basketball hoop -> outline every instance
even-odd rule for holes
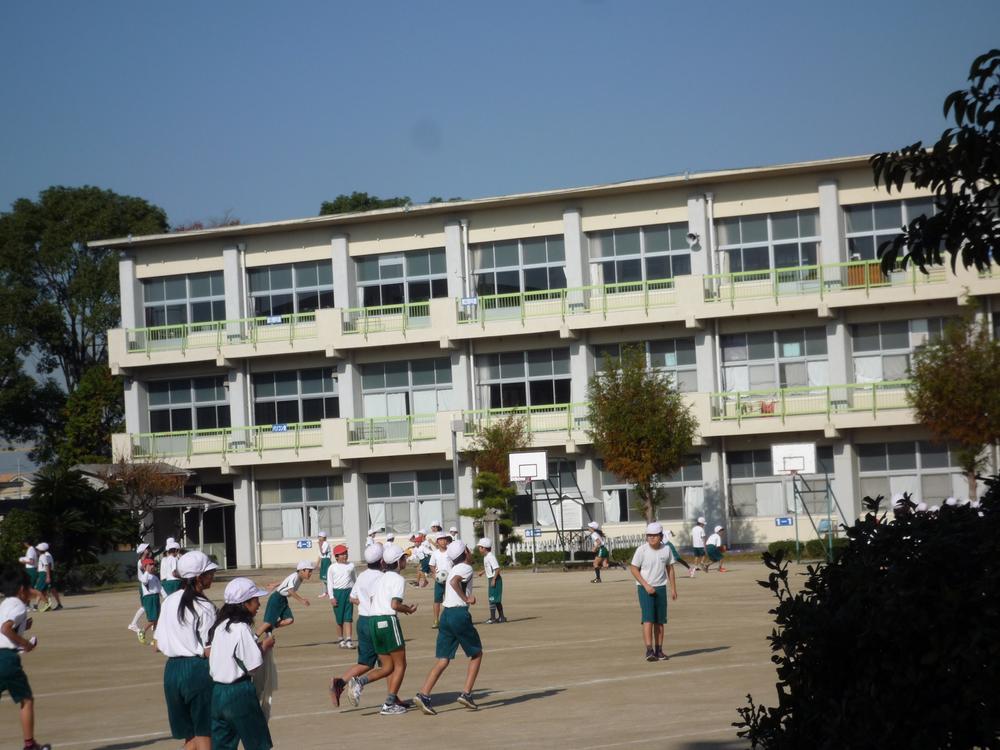
[[[537,572],[537,558],[536,511],[535,504],[532,494],[532,481],[544,481],[548,480],[548,462],[547,455],[543,450],[534,452],[524,452],[510,453],[508,457],[509,463],[509,477],[516,484],[523,484],[530,503],[532,516],[532,566],[533,572]]]

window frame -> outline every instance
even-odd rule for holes
[[[779,269],[788,269],[815,266],[819,263],[819,249],[821,240],[818,207],[788,211],[743,215],[716,219],[717,257],[727,259],[729,273],[764,273]],[[762,218],[766,221],[767,239],[743,241],[743,223]],[[775,238],[775,221],[790,214],[795,214],[797,231],[795,237]],[[767,249],[768,263],[766,267],[746,269],[745,251]],[[798,263],[791,266],[785,264],[777,265],[776,249],[795,244]],[[813,214],[815,234],[803,234],[802,219],[805,214]],[[729,242],[725,236],[734,223],[739,233],[740,242]],[[733,260],[735,252],[739,253],[739,267],[735,269]],[[804,249],[812,244],[811,253]]]
[[[388,472],[371,472],[364,474],[365,500],[370,528],[378,526],[370,511],[370,505],[397,506],[405,506],[408,510],[409,522],[404,524],[390,526],[384,522],[382,526],[388,532],[399,534],[406,534],[415,532],[419,526],[419,504],[423,502],[440,502],[442,509],[439,519],[447,527],[458,523],[458,500],[452,468],[434,468]],[[438,492],[421,492],[421,481],[431,481],[429,474],[437,474]],[[412,483],[412,491],[404,494],[395,494],[394,486],[404,485]],[[372,495],[372,487],[387,486],[389,495]],[[385,481],[374,482],[375,478],[381,480],[385,476]],[[383,508],[383,520],[387,517]],[[413,518],[415,508],[417,517]],[[446,489],[450,483],[451,490]]]
[[[522,351],[475,355],[476,386],[483,396],[481,403],[490,404],[489,409],[502,409],[552,406],[572,403],[572,378],[570,372],[571,360],[569,347],[555,347]],[[568,399],[564,401],[555,400],[551,402],[534,403],[531,383],[551,382],[553,398],[557,396],[558,389],[566,388]],[[536,357],[543,352],[548,352],[551,365],[550,373],[539,375],[531,375],[532,356]],[[524,383],[524,404],[504,404],[504,394],[512,392],[510,387]],[[512,361],[519,357],[523,368],[522,375],[510,377],[503,374],[504,367],[514,366]],[[554,355],[565,351],[566,372],[556,372],[556,361],[561,362],[562,358]],[[500,395],[501,406],[493,406],[495,393]],[[495,357],[497,376],[489,374]],[[505,366],[505,359],[509,360]]]
[[[273,318],[287,315],[311,313],[319,309],[327,309],[335,307],[334,288],[334,273],[332,260],[304,261],[247,268],[247,285],[249,306],[254,318]],[[291,275],[291,286],[272,287],[272,273],[288,268]],[[318,282],[314,284],[300,283],[299,275],[307,270],[307,267],[315,269]],[[291,303],[291,310],[280,306],[276,310],[274,300],[275,295],[288,296]],[[316,294],[316,307],[302,304],[303,296]],[[329,284],[320,278],[320,269],[325,266],[329,268]],[[256,287],[256,279],[260,279],[265,271],[267,275],[267,287]],[[267,306],[263,309],[258,301],[267,298]]]
[[[357,293],[359,306],[365,308],[390,307],[427,302],[431,299],[448,297],[448,280],[446,251],[444,247],[372,255],[358,256],[352,259],[355,264]],[[410,274],[410,264],[420,253],[426,256],[428,270],[427,274]],[[385,287],[401,285],[402,300],[386,300]],[[422,283],[428,284],[429,297],[420,299],[414,298],[412,285]],[[403,269],[400,276],[383,277],[381,269],[398,265]],[[369,264],[373,264],[378,272],[378,279],[364,279],[365,273],[363,269]],[[378,301],[369,300],[369,290],[377,289]],[[435,259],[440,259],[442,270],[434,271]]]
[[[931,216],[938,212],[932,197],[924,197],[853,204],[845,204],[840,206],[845,232],[844,253],[846,261],[877,261],[878,249],[881,244],[901,234],[902,227],[908,224],[918,216],[927,214],[922,208],[930,201]],[[877,228],[875,209],[899,205],[902,222],[897,226],[890,228]],[[856,212],[859,216],[863,208],[868,208],[871,221],[871,229],[850,230],[851,216]],[[859,247],[859,240],[871,240],[871,247]]]
[[[727,393],[778,390],[791,387],[813,388],[822,388],[829,384],[829,350],[825,325],[778,329],[769,331],[745,332],[720,335],[718,347],[723,379],[722,390]],[[807,384],[803,386],[788,386],[784,365],[805,364],[808,381],[810,363],[827,365],[821,370],[826,383]],[[782,355],[781,334],[801,332],[802,336],[803,355]],[[750,336],[769,334],[772,356],[768,358],[751,358],[752,346]],[[754,387],[750,368],[763,366],[772,363],[773,386]],[[733,339],[743,336],[747,357],[740,359],[726,359],[726,339]],[[746,380],[748,387],[743,389],[732,387],[730,371],[734,371],[739,368],[746,368]],[[810,353],[810,341],[823,341],[823,353]],[[810,339],[809,331],[819,331],[823,334]]]
[[[600,285],[617,285],[670,280],[680,276],[691,276],[691,246],[687,240],[690,225],[685,221],[598,230],[587,233],[587,253],[594,277],[602,279]],[[627,248],[619,252],[619,237],[634,232],[638,233],[638,251],[631,251]],[[638,262],[639,278],[622,278],[621,264]],[[650,273],[650,261],[662,260],[668,264],[670,273],[666,276]],[[656,232],[663,232],[666,239],[666,249],[649,249],[653,244],[649,236]],[[611,253],[604,253],[604,245],[610,241]],[[608,278],[608,267],[614,268],[613,279]]]
[[[225,297],[225,284],[223,271],[210,271],[203,273],[156,277],[142,280],[143,306],[143,321],[147,328],[180,325],[196,325],[226,320]],[[183,278],[185,289],[185,297],[167,297],[168,281],[175,281]],[[193,295],[192,290],[194,284],[204,278],[208,280],[209,288],[209,295]],[[207,305],[210,316],[208,320],[195,320],[196,306]],[[183,307],[184,320],[171,322],[169,310]],[[158,300],[148,299],[155,284],[162,284],[163,297]],[[150,318],[155,310],[162,310],[162,323]]]
[[[228,398],[227,380],[225,375],[210,375],[194,377],[156,380],[147,382],[147,411],[151,433],[182,432],[198,430],[224,429],[231,426],[230,406]],[[198,381],[215,380],[213,388],[216,392],[216,399],[198,400],[197,396],[199,388]],[[174,427],[174,412],[186,412],[190,415],[190,427]],[[182,390],[171,386],[186,383],[189,400],[173,402],[174,393]],[[166,412],[170,423],[168,429],[159,429],[154,426],[154,416]],[[214,424],[201,426],[202,417],[199,409],[214,409]],[[163,385],[167,395],[167,403],[154,404],[153,393]],[[203,381],[201,388],[206,387]]]
[[[303,368],[292,370],[274,370],[256,373],[251,373],[251,386],[253,410],[253,426],[269,426],[277,424],[298,424],[336,418],[340,417],[339,386],[335,367],[320,367],[318,368]],[[289,404],[295,402],[298,419],[287,421],[279,421],[265,422],[260,419],[261,411],[268,405],[273,405],[275,420],[279,415],[279,404]],[[294,395],[277,395],[277,376],[294,372],[296,391]],[[304,401],[310,401],[322,399],[324,416],[319,419],[305,419],[305,408]],[[304,375],[319,372],[324,389],[317,392],[303,390]],[[259,389],[266,377],[270,377],[273,388],[273,395],[259,395]],[[332,406],[332,416],[327,410]],[[332,399],[335,403],[327,404]]]
[[[324,475],[322,476],[257,480],[255,486],[261,541],[268,542],[315,537],[319,531],[326,531],[330,538],[344,537],[344,527],[343,516],[345,503],[343,485],[343,477],[339,475]],[[266,523],[267,515],[290,512],[296,510],[300,511],[300,522],[303,533],[301,536],[270,536],[270,530],[275,525]],[[308,485],[317,480],[326,480],[328,499],[322,501],[310,499],[308,493]],[[281,493],[287,488],[290,492],[297,483],[300,499],[292,502],[281,501]],[[278,494],[278,502],[265,502],[261,494],[270,490],[273,483]],[[327,510],[332,511],[325,520],[319,518],[319,510]],[[339,526],[334,520],[338,508],[340,519]],[[283,517],[280,521],[283,535],[285,521]],[[317,511],[315,520],[309,511],[314,509]]]
[[[565,270],[566,262],[564,234],[546,235],[476,243],[470,246],[470,255],[473,271],[473,281],[477,296],[492,296],[510,294],[536,293],[544,297],[544,292],[567,288]],[[516,244],[517,262],[497,264],[496,248]],[[545,261],[529,260],[528,255],[528,245],[543,242]],[[527,279],[528,272],[545,272],[545,287],[535,286],[528,288]],[[501,274],[511,280],[516,273],[517,279],[517,289],[507,286],[501,288],[499,280]]]
[[[697,349],[694,337],[674,337],[674,338],[603,344],[594,344],[591,349],[595,364],[595,372],[599,374],[604,372],[606,359],[620,359],[622,347],[639,344],[643,347],[646,361],[646,368],[670,375],[674,386],[681,393],[698,393],[697,365]],[[690,342],[695,358],[695,362],[670,366],[654,366],[652,362],[654,356],[653,351],[654,345],[673,344],[675,358],[677,354],[677,342]],[[693,387],[689,388],[685,387],[686,381],[680,376],[687,376],[694,375]]]

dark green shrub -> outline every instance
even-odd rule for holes
[[[826,539],[817,539],[806,540],[804,547],[804,556],[810,559],[826,559],[828,550]]]
[[[769,543],[767,550],[771,555],[777,555],[779,551],[783,552],[786,558],[791,558],[795,556],[796,552],[796,544],[795,540],[782,540]]]
[[[776,595],[775,629],[769,639],[777,669],[777,707],[758,706],[750,695],[737,726],[754,747],[769,750],[856,748],[987,748],[1000,746],[1000,693],[991,687],[1000,671],[1000,538],[1000,478],[986,479],[988,490],[981,507],[947,505],[938,513],[917,513],[909,500],[895,520],[878,510],[880,499],[868,500],[869,513],[846,530],[847,540],[837,542],[838,556],[833,563],[808,566],[808,578],[801,589],[793,581],[784,552],[763,554],[769,580],[759,582]]]
[[[79,565],[61,575],[57,574],[57,588],[70,593],[74,593],[119,582],[121,575],[121,566],[115,563],[91,563]]]

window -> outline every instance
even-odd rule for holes
[[[410,251],[404,253],[368,256],[355,259],[361,303],[364,307],[373,307],[422,302],[448,296],[446,260],[444,247],[439,249]]]
[[[719,251],[728,257],[730,273],[768,270],[774,268],[789,268],[816,264],[819,238],[817,209],[804,210],[728,218],[717,221]]]
[[[361,377],[363,400],[363,417],[389,417],[413,415],[433,415],[440,411],[450,411],[453,407],[452,373],[450,359],[446,357],[437,358],[361,365]]]
[[[691,273],[691,250],[687,241],[688,225],[684,223],[668,224],[594,232],[587,235],[590,259],[598,272],[594,275],[604,284],[624,283],[668,279]]]
[[[339,417],[339,402],[336,379],[332,368],[314,368],[314,369],[283,371],[254,374],[252,378],[254,397],[254,416],[256,425],[292,424]]]
[[[564,239],[562,235],[551,236],[475,244],[470,248],[477,293],[481,295],[490,295],[562,289],[566,288]]]
[[[325,531],[330,538],[343,537],[343,507],[344,497],[341,476],[322,476],[279,480],[262,480],[257,482],[257,494],[260,511],[261,538],[265,541],[307,538],[315,537],[319,531]]]
[[[249,269],[249,283],[254,315],[261,317],[269,317],[311,312],[316,310],[334,307],[332,260],[323,260],[255,268]]]
[[[791,489],[785,486],[780,477],[774,476],[770,448],[727,452],[726,462],[729,479],[729,492],[730,512],[733,517],[782,516],[786,514],[792,502]],[[826,512],[825,484],[821,481],[807,480],[803,485],[802,499],[811,512]],[[817,476],[833,474],[833,446],[816,446]],[[822,494],[822,503],[818,498]]]
[[[893,239],[901,233],[901,227],[921,215],[932,216],[936,211],[933,200],[928,198],[844,206],[848,260],[876,260],[879,246],[883,243]]]
[[[724,335],[719,339],[722,352],[724,389],[728,391],[755,391],[791,387],[819,386],[828,385],[826,332],[824,326],[806,328]]]
[[[680,338],[637,343],[645,348],[647,366],[670,375],[675,386],[681,392],[694,392],[698,389],[694,338]],[[609,359],[619,360],[622,347],[629,344],[616,344],[595,345],[594,354],[598,372],[603,371],[607,366]]]
[[[955,451],[945,444],[928,441],[900,441],[894,442],[863,444],[856,445],[861,496],[875,498],[880,495],[887,501],[881,506],[884,510],[889,509],[892,495],[910,493],[914,502],[924,502],[929,505],[942,504],[948,496],[957,496],[966,491],[967,482],[961,472],[959,459]]]
[[[479,385],[482,390],[482,403],[489,404],[489,408],[507,408],[571,403],[571,396],[569,362],[569,348],[558,348],[476,356]]]
[[[223,271],[207,273],[149,279],[143,281],[144,314],[146,325],[150,327],[226,320]]]
[[[451,469],[431,469],[427,470],[366,474],[365,479],[367,490],[369,522],[371,528],[384,529],[398,534],[411,533],[420,527],[427,528],[433,520],[441,520],[446,528],[458,523],[458,506]]]
[[[916,348],[939,338],[948,322],[945,318],[922,319],[856,324],[851,326],[851,335],[855,382],[865,383],[904,380],[909,377],[911,355]]]
[[[665,479],[657,479],[656,484],[662,491],[663,497],[656,513],[657,519],[663,521],[675,521],[684,519],[684,498],[692,489],[701,489],[703,480],[701,455],[693,454],[686,457],[684,465],[673,475]],[[600,461],[601,484],[605,499],[605,520],[626,520],[630,522],[641,522],[646,520],[633,486],[621,478],[606,470]]]
[[[226,428],[230,426],[230,415],[224,375],[195,378],[190,378],[149,382],[148,395],[150,432],[171,432],[204,429]]]

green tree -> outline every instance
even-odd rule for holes
[[[524,421],[516,416],[510,415],[482,427],[478,433],[470,442],[470,449],[468,453],[477,472],[488,472],[496,475],[505,486],[510,483],[508,457],[510,453],[522,450],[531,444]]]
[[[360,212],[386,208],[404,207],[411,204],[411,199],[407,196],[383,199],[365,192],[354,191],[350,195],[340,194],[331,201],[325,201],[321,204],[319,216],[327,215]]]
[[[698,424],[669,376],[647,368],[644,350],[637,346],[626,346],[620,359],[608,358],[605,371],[591,378],[588,389],[590,401],[589,414],[591,435],[595,450],[603,459],[605,469],[634,485],[638,498],[638,508],[649,522],[653,520],[662,495],[656,478],[669,476],[681,468],[696,436]]]
[[[933,216],[919,216],[904,227],[902,235],[880,247],[883,269],[894,268],[898,255],[905,250],[904,262],[912,261],[922,269],[943,262],[942,249],[951,254],[952,268],[960,260],[965,267],[974,265],[981,270],[990,266],[1000,239],[1000,213],[996,210],[1000,200],[1000,49],[993,49],[975,59],[970,69],[968,89],[955,91],[945,98],[943,115],[954,117],[955,126],[947,129],[933,146],[927,150],[920,141],[896,151],[875,154],[871,159],[876,185],[882,184],[889,191],[900,189],[909,180],[918,188],[928,188],[934,192],[937,211]]]
[[[428,204],[433,204],[460,201],[464,199],[459,196],[451,197],[446,199],[441,196],[432,196],[427,200]]]
[[[948,323],[940,338],[916,349],[911,367],[911,383],[907,389],[907,396],[918,420],[928,428],[937,439],[958,447],[960,460],[968,481],[970,499],[976,497],[977,475],[982,467],[980,458],[986,447],[1000,440],[1000,342],[992,339],[988,326],[977,320],[973,310],[961,317]]]
[[[68,466],[80,463],[109,463],[112,457],[111,435],[124,429],[123,389],[122,378],[113,376],[106,364],[100,364],[92,367],[86,372],[76,390],[69,394],[64,411],[64,427],[58,447],[58,458]]]
[[[474,508],[461,509],[460,514],[481,522],[490,511],[494,512],[500,534],[499,551],[503,552],[512,538],[512,532],[514,527],[512,502],[516,493],[509,481],[505,481],[495,473],[488,471],[481,471],[475,477],[473,487],[477,504]],[[481,531],[481,526],[476,533]]]

